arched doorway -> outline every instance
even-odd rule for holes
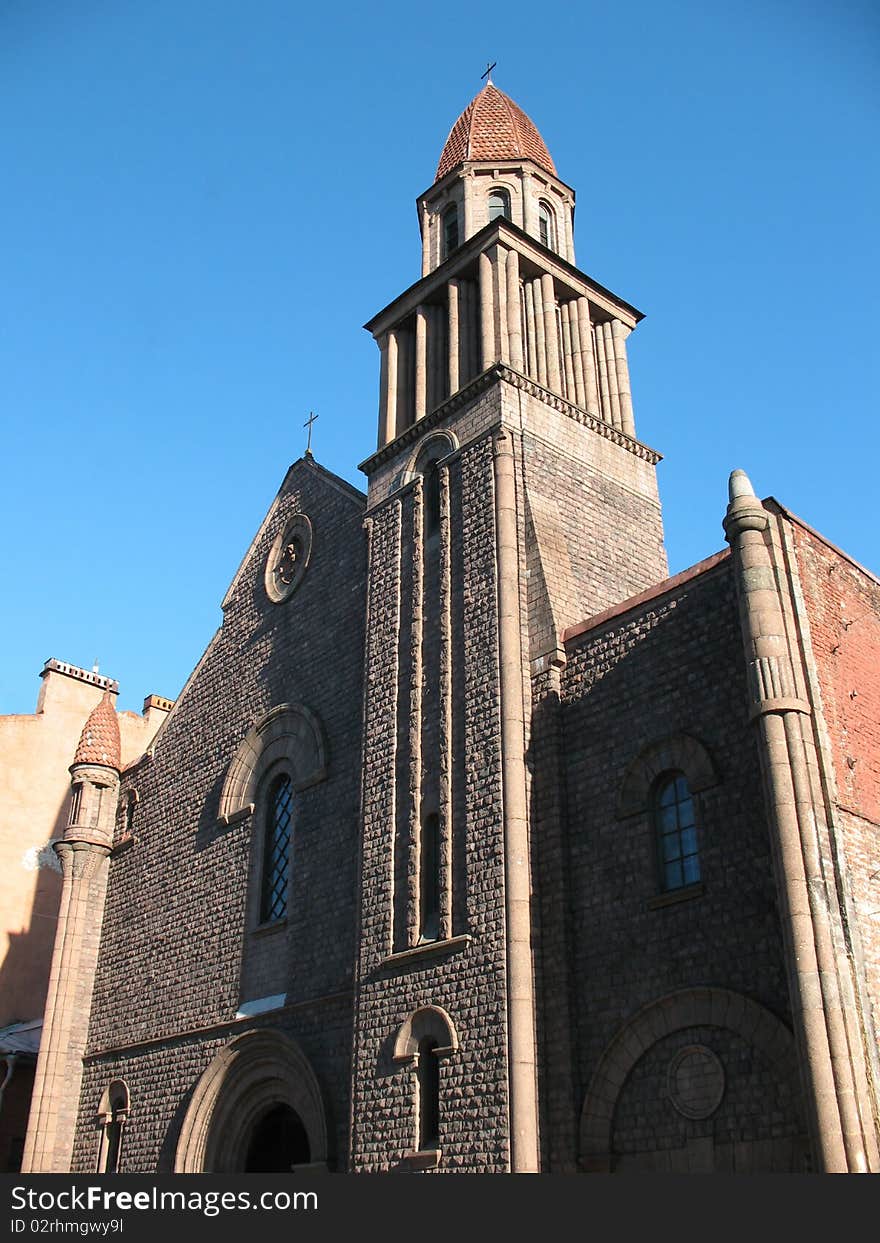
[[[310,1147],[307,1133],[298,1114],[286,1104],[280,1104],[271,1107],[258,1119],[247,1142],[244,1161],[244,1173],[288,1173],[296,1166],[310,1164]]]
[[[321,1092],[312,1068],[296,1042],[281,1032],[270,1030],[250,1031],[228,1043],[216,1056],[197,1083],[182,1126],[175,1159],[175,1173],[288,1172],[294,1167],[326,1168],[328,1153],[327,1129]]]

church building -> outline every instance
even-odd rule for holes
[[[422,275],[368,323],[381,355],[377,450],[363,463],[365,495],[305,455],[291,466],[223,601],[223,622],[145,754],[122,767],[117,716],[108,695],[94,708],[72,762],[70,820],[55,846],[63,871],[63,893],[23,1168],[32,1171],[628,1172],[879,1171],[877,1026],[880,993],[880,582],[775,500],[759,500],[741,469],[730,475],[722,551],[669,578],[655,473],[660,454],[638,439],[626,352],[642,313],[576,267],[574,197],[531,119],[490,81],[453,124],[431,187],[418,198]]]

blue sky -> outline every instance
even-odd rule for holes
[[[494,78],[537,122],[563,178],[577,190],[576,243],[579,267],[647,313],[629,346],[638,436],[664,454],[659,473],[672,572],[720,548],[728,471],[737,466],[865,565],[880,570],[880,536],[875,516],[878,365],[878,10],[861,0],[546,6],[520,3],[326,5],[220,0],[6,0],[0,6],[0,159],[2,163],[0,337],[3,468],[0,562],[4,591],[0,712],[32,712],[46,657],[92,666],[121,680],[121,707],[138,708],[148,692],[175,697],[220,620],[220,601],[289,464],[304,450],[303,420],[315,409],[317,460],[361,487],[357,464],[375,448],[378,352],[361,325],[420,274],[415,197],[431,183],[446,132],[477,89],[488,57],[499,62]]]

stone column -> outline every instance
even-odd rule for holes
[[[390,329],[387,335],[387,367],[385,425],[387,433],[386,443],[394,439],[400,430],[397,425],[398,411],[398,392],[399,378],[398,373],[399,351],[398,335],[396,329]]]
[[[450,396],[459,390],[460,345],[459,340],[459,296],[460,288],[458,279],[453,279],[448,282],[447,290],[448,294],[448,380]]]
[[[593,344],[588,301],[586,297],[579,297],[578,302],[578,322],[585,394],[585,409],[592,415],[600,417],[600,410],[596,379],[596,370],[594,362]]]
[[[541,278],[536,278],[531,283],[534,301],[534,318],[537,368],[537,379],[540,384],[547,386],[547,354],[545,338],[545,324],[543,294]]]
[[[498,593],[502,789],[505,866],[505,897],[507,952],[509,1113],[510,1120],[512,1172],[537,1172],[539,1166],[537,1128],[537,1074],[531,933],[529,840],[526,792],[523,676],[521,639],[519,561],[513,444],[509,431],[499,427],[493,439]]]
[[[524,353],[528,375],[537,380],[539,376],[537,358],[537,339],[535,321],[533,283],[527,280],[524,283],[525,325],[526,336]]]
[[[380,389],[379,412],[378,447],[380,449],[393,438],[393,431],[389,424],[389,391],[388,358],[389,334],[385,333],[379,341],[380,353]]]
[[[610,399],[608,383],[607,363],[604,345],[604,338],[601,324],[596,324],[593,342],[597,366],[599,394],[599,406],[602,419],[608,423],[612,424]]]
[[[546,386],[554,393],[561,393],[560,359],[559,352],[559,338],[554,285],[552,274],[546,273],[541,276],[544,322],[544,330],[547,370]]]
[[[824,819],[824,809],[813,790],[803,720],[810,715],[789,650],[780,594],[770,549],[768,516],[743,471],[734,471],[730,480],[730,502],[723,526],[732,548],[750,690],[750,713],[758,732],[758,743],[785,942],[790,995],[817,1164],[822,1172],[865,1172],[876,1163],[876,1139],[860,1116],[851,1047],[860,1034],[847,1031],[848,1017],[842,1004],[829,918],[832,907],[817,839],[817,824]]]
[[[463,188],[462,213],[462,233],[460,239],[461,243],[465,242],[474,232],[473,223],[474,210],[473,195],[473,174],[469,172],[462,178]]]
[[[509,338],[509,355],[510,365],[517,371],[524,372],[523,355],[522,318],[519,267],[519,255],[514,249],[507,252],[507,319]]]
[[[575,396],[572,398],[582,409],[586,409],[586,399],[584,383],[584,372],[578,316],[578,306],[577,301],[573,300],[567,304],[571,338],[573,379]]]
[[[497,356],[500,361],[509,363],[509,333],[507,309],[507,281],[506,268],[508,251],[504,247],[494,246],[490,254],[493,265],[493,295],[495,310],[495,337]]]
[[[570,320],[570,303],[563,303],[560,307],[560,312],[562,328],[565,387],[565,395],[571,401],[576,401],[576,392],[571,325]]]
[[[431,235],[430,220],[425,203],[423,201],[420,206],[420,226],[422,241],[422,275],[423,277],[429,273],[432,267],[431,242]]]
[[[427,329],[428,311],[425,306],[421,305],[416,308],[415,321],[415,372],[414,395],[414,421],[419,421],[426,414],[427,390]]]
[[[533,237],[536,233],[533,212],[532,185],[532,176],[527,170],[523,170],[521,183],[522,187],[523,221],[522,226],[524,231]]]
[[[479,257],[480,328],[481,332],[481,371],[485,370],[497,360],[495,337],[495,317],[493,293],[493,265],[488,253],[482,252]]]
[[[608,387],[610,416],[610,420],[615,427],[622,428],[619,396],[617,386],[617,371],[611,327],[610,323],[606,321],[601,327],[603,352],[605,361]]]
[[[615,319],[611,325],[619,395],[622,430],[627,434],[635,438],[634,419],[626,350],[626,339],[628,335],[628,330],[622,322]]]
[[[565,202],[563,206],[564,223],[566,244],[567,252],[566,257],[571,264],[575,266],[575,256],[573,234],[573,224],[574,204]]]

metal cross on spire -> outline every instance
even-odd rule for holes
[[[484,77],[486,79],[487,85],[492,84],[491,75],[492,70],[497,66],[497,62],[493,62],[487,65],[487,69],[481,76],[481,81]]]
[[[306,455],[311,456],[311,444],[312,426],[319,416],[310,411],[310,418],[302,425],[308,429],[308,438],[307,442]]]

